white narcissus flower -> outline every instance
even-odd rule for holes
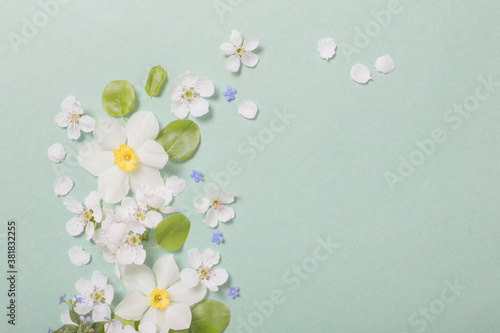
[[[83,115],[83,108],[80,101],[78,101],[74,96],[70,96],[65,98],[61,104],[61,111],[56,115],[54,119],[58,126],[63,127],[63,128],[67,127],[67,134],[70,139],[77,140],[80,136],[80,130],[86,132],[90,132],[94,130],[95,120],[91,117],[87,115]]]
[[[159,258],[155,263],[152,270],[148,267],[143,265],[133,265],[125,266],[122,276],[122,281],[129,294],[116,307],[115,314],[125,319],[146,322],[154,322],[159,332],[166,333],[170,330],[182,330],[190,327],[192,318],[190,307],[204,298],[206,291],[201,285],[191,288],[185,288],[179,279],[179,270],[172,254],[167,254]]]
[[[181,84],[173,84],[168,91],[168,98],[172,101],[171,112],[177,117],[182,119],[186,118],[189,113],[196,118],[205,115],[209,110],[209,103],[202,97],[211,97],[214,93],[214,86],[211,80],[205,77],[201,77],[188,71],[178,77]]]
[[[92,275],[92,280],[80,279],[76,282],[75,287],[81,298],[81,302],[78,302],[75,306],[75,311],[81,315],[85,315],[91,311],[92,311],[92,319],[94,322],[106,320],[103,318],[111,318],[111,314],[110,305],[114,297],[114,290],[112,286],[107,284],[107,277],[97,270]]]
[[[228,192],[221,188],[219,188],[212,192],[207,196],[202,195],[194,202],[194,206],[196,210],[200,213],[207,212],[205,219],[203,221],[204,223],[213,228],[217,226],[219,220],[221,222],[226,222],[234,218],[235,214],[233,208],[225,206],[224,204],[228,204],[234,202],[234,198],[235,194]]]
[[[220,254],[210,249],[206,249],[201,253],[196,249],[192,249],[187,252],[187,257],[188,263],[194,268],[185,268],[180,274],[181,280],[184,285],[189,288],[192,288],[200,284],[214,292],[218,291],[218,287],[224,284],[228,278],[228,272],[224,269],[213,269],[214,265],[218,264],[220,258]]]
[[[168,156],[163,147],[154,140],[159,132],[159,125],[157,120],[151,112],[139,111],[131,116],[125,128],[121,127],[115,119],[105,116],[98,119],[94,132],[94,142],[86,145],[79,152],[78,161],[82,167],[98,178],[98,191],[104,201],[108,203],[116,203],[120,201],[126,196],[130,189],[134,192],[138,191],[142,184],[149,184],[153,189],[164,185],[159,169],[163,168],[168,160]]]
[[[73,236],[79,235],[85,229],[87,240],[90,240],[94,234],[95,230],[96,224],[101,222],[102,218],[102,211],[100,203],[101,199],[98,193],[93,190],[85,199],[85,209],[80,202],[74,198],[70,197],[65,198],[64,202],[64,206],[71,212],[78,215],[67,222],[66,229],[69,234]]]
[[[259,43],[257,39],[253,37],[249,38],[244,41],[241,33],[237,30],[233,29],[231,32],[230,43],[224,43],[218,47],[222,54],[229,56],[226,62],[226,70],[233,72],[237,72],[240,67],[240,60],[245,65],[249,67],[254,67],[258,62],[258,56],[251,51],[255,50],[258,47]]]

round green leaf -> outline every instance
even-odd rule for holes
[[[190,228],[190,222],[185,215],[181,214],[174,214],[167,217],[160,222],[155,229],[155,239],[159,246],[167,250],[173,250],[179,248],[185,241],[188,235]]]
[[[171,160],[178,161],[184,160],[193,154],[199,144],[200,138],[200,130],[197,124],[190,120],[184,119],[180,120],[176,120],[170,123],[160,131],[156,139],[156,141],[162,145]]]
[[[158,94],[160,87],[166,76],[166,71],[159,65],[151,68],[147,81],[145,88],[145,91],[152,97]]]
[[[134,90],[132,86],[128,81],[124,80],[118,80],[116,81],[111,81],[105,88],[102,95],[102,105],[105,111],[110,115],[119,117],[124,115],[128,113],[132,108],[135,102],[135,94]]]
[[[230,312],[228,307],[222,303],[214,300],[205,299],[196,304],[191,310],[192,314],[192,320],[190,330],[194,333],[220,333],[228,326],[230,318]]]

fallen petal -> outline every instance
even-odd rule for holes
[[[336,48],[336,44],[334,40],[331,38],[323,38],[318,42],[318,46],[317,49],[320,54],[320,57],[324,59],[329,59],[333,57],[335,53]]]
[[[352,79],[356,82],[362,84],[366,84],[371,78],[371,73],[369,69],[364,65],[360,64],[355,64],[352,68],[350,74]]]
[[[80,267],[87,264],[90,260],[90,254],[84,250],[83,249],[82,247],[76,246],[72,246],[68,252],[71,261],[75,266]]]
[[[395,69],[394,61],[392,57],[388,55],[387,55],[379,57],[376,61],[375,66],[377,70],[378,71],[382,73],[387,74],[391,72]]]
[[[64,196],[70,192],[74,185],[72,180],[67,176],[64,176],[60,178],[55,180],[53,184],[53,189],[56,195],[60,196]]]
[[[57,143],[56,143],[49,147],[48,151],[48,155],[49,159],[56,163],[58,163],[62,162],[65,158],[66,157],[66,153],[64,148],[61,144]]]
[[[248,119],[252,119],[256,116],[258,109],[257,105],[254,103],[249,101],[245,101],[243,102],[237,106],[238,108],[238,113],[244,117]]]

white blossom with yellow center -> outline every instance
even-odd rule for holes
[[[92,275],[92,280],[80,279],[76,282],[75,286],[80,298],[81,302],[78,302],[75,307],[75,311],[81,315],[85,315],[91,311],[92,311],[92,318],[94,322],[106,320],[103,318],[110,318],[111,315],[110,306],[114,296],[114,290],[112,286],[107,284],[107,277],[97,270]]]
[[[211,97],[214,93],[214,86],[211,80],[205,77],[201,77],[195,74],[187,72],[179,76],[179,80],[181,84],[173,84],[168,91],[168,97],[172,102],[171,111],[177,118],[186,118],[188,114],[190,114],[195,117],[200,117],[209,112],[209,103],[202,97]]]
[[[83,108],[80,101],[79,101],[73,96],[69,96],[65,98],[61,104],[61,111],[55,116],[54,120],[60,127],[67,128],[67,134],[70,139],[77,140],[80,136],[80,130],[85,132],[89,132],[93,131],[96,122],[92,117],[83,114]]]
[[[226,63],[226,69],[232,72],[236,72],[239,70],[241,61],[245,65],[249,67],[254,67],[258,62],[258,56],[251,51],[255,50],[258,47],[259,43],[257,39],[253,37],[247,39],[243,41],[243,38],[241,34],[238,30],[232,30],[230,37],[230,43],[224,43],[219,46],[221,53],[228,56]]]
[[[198,197],[194,204],[194,206],[199,213],[207,212],[204,220],[203,221],[204,223],[213,228],[217,226],[219,221],[222,222],[226,222],[235,217],[234,209],[225,205],[234,202],[234,193],[226,192],[224,189],[220,188],[212,192],[207,196],[201,195],[203,196]]]
[[[78,215],[67,222],[66,227],[67,232],[71,235],[74,236],[80,235],[85,228],[85,233],[88,240],[91,239],[95,231],[96,224],[101,222],[103,215],[101,205],[100,206],[101,199],[98,193],[93,190],[85,199],[85,208],[81,202],[71,197],[66,197],[64,201],[65,207],[70,211]]]
[[[192,288],[200,284],[205,288],[207,288],[212,291],[218,291],[218,286],[223,285],[228,280],[228,272],[224,269],[213,269],[213,266],[218,264],[220,257],[219,253],[216,252],[211,249],[206,249],[200,254],[199,249],[190,249],[187,253],[187,259],[192,268],[185,268],[180,274],[181,280],[184,285],[189,288]]]

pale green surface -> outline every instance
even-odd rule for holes
[[[8,32],[21,33],[22,19],[40,10],[37,0],[3,1],[0,6],[0,86],[2,162],[0,168],[2,189],[0,211],[3,226],[9,217],[18,221],[18,262],[19,266],[17,327],[6,326],[3,313],[0,332],[45,332],[48,326],[57,327],[61,309],[56,302],[61,293],[74,294],[74,282],[98,269],[109,276],[117,291],[114,306],[124,295],[120,282],[113,276],[113,268],[82,238],[71,238],[63,226],[72,217],[52,191],[52,181],[63,174],[73,178],[76,185],[70,195],[82,200],[98,183],[75,163],[77,151],[90,136],[75,143],[52,121],[64,97],[75,94],[90,116],[102,117],[101,94],[108,81],[124,79],[134,84],[137,108],[155,112],[162,127],[174,119],[165,90],[187,70],[213,79],[217,95],[210,99],[211,113],[197,121],[202,131],[202,142],[196,154],[185,162],[167,163],[166,174],[176,174],[188,180],[186,192],[176,200],[193,224],[185,246],[175,254],[180,266],[186,267],[185,252],[192,247],[211,247],[221,252],[221,266],[230,272],[230,283],[240,286],[241,296],[234,301],[225,295],[226,288],[207,296],[222,301],[231,308],[232,321],[227,332],[237,332],[238,322],[257,310],[253,301],[269,300],[273,289],[283,289],[286,300],[253,332],[418,332],[408,321],[411,314],[440,297],[447,280],[457,279],[468,288],[425,328],[425,332],[486,333],[500,331],[499,166],[499,88],[456,130],[442,119],[448,109],[471,95],[479,84],[477,77],[492,74],[500,81],[498,57],[500,53],[499,2],[492,0],[402,1],[403,11],[349,62],[342,53],[342,42],[353,45],[354,29],[371,21],[370,11],[387,8],[387,1],[294,1],[244,0],[220,20],[211,1],[134,1],[130,0],[70,1],[16,53],[8,43]],[[231,159],[239,162],[242,169],[225,188],[239,194],[235,221],[219,227],[226,242],[218,247],[209,241],[212,230],[201,223],[202,215],[189,208],[193,200]],[[225,56],[219,55],[218,46],[228,40],[231,28],[259,39],[259,64],[236,75],[224,70]],[[435,128],[442,128],[449,138],[412,175],[392,191],[384,179],[385,171],[396,172],[400,156],[408,157],[416,147],[415,140],[429,138]],[[331,236],[341,247],[295,290],[281,276],[313,254],[319,236]],[[285,110],[298,116],[251,160],[237,148],[270,124],[276,110]],[[371,68],[378,56],[392,54],[397,70],[387,76],[373,71],[374,80],[364,87],[349,79],[350,66],[359,61]],[[157,97],[150,99],[143,89],[150,67],[160,64],[167,70],[168,82]],[[77,244],[92,252],[92,263],[82,268],[73,267],[66,254],[70,246]],[[329,36],[338,43],[337,56],[328,62],[319,58],[316,48],[318,39]],[[54,141],[64,144],[69,156],[59,168],[47,159],[46,150]],[[247,99],[259,105],[258,117],[250,122],[236,113],[236,105]],[[193,167],[204,172],[207,181],[196,185],[188,176]],[[221,93],[228,84],[237,89],[236,100],[228,104]],[[1,305],[5,308],[6,279],[0,281]],[[159,249],[147,258],[148,265],[164,251]],[[4,254],[6,227],[1,227],[2,250]]]

